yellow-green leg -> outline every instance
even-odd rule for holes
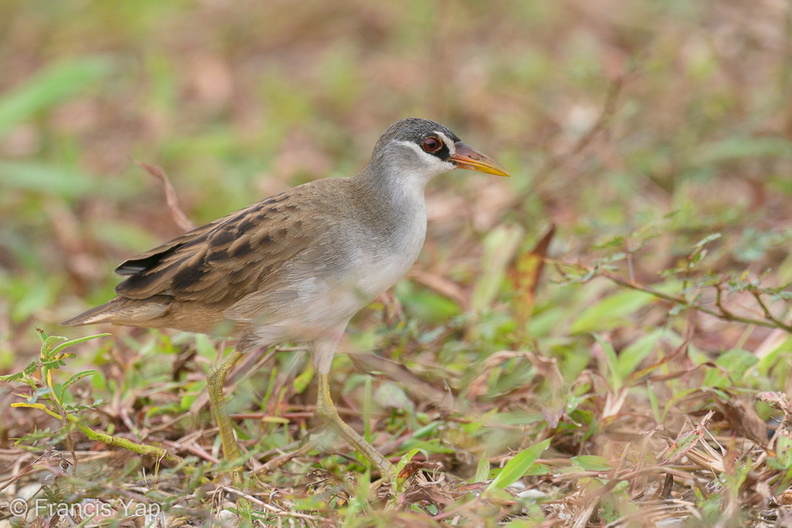
[[[228,415],[225,405],[223,388],[227,374],[238,360],[244,355],[235,349],[217,368],[211,371],[207,377],[207,385],[211,408],[221,439],[224,458],[229,461],[239,459],[241,455],[237,441],[234,434],[233,425]],[[235,485],[241,484],[243,473],[243,467],[239,466],[232,472],[232,478]]]
[[[317,414],[332,430],[339,434],[355,449],[362,453],[379,471],[382,477],[391,482],[395,482],[397,474],[394,466],[368,442],[341,419],[331,399],[328,378],[328,374],[319,374],[319,391],[317,406]]]

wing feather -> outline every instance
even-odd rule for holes
[[[158,247],[124,262],[116,270],[117,274],[129,276],[115,288],[119,296],[131,299],[145,299],[160,295],[167,295],[180,302],[199,301],[203,303],[229,306],[248,295],[261,289],[270,277],[292,257],[310,245],[317,231],[303,229],[299,211],[302,207],[289,199],[302,194],[311,194],[311,189],[302,186],[270,198],[180,236]],[[303,199],[298,199],[296,203],[311,204]]]

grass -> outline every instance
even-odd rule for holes
[[[634,1],[619,7],[593,2],[343,2],[199,3],[6,2],[0,8],[0,373],[0,527],[73,521],[111,525],[190,526],[232,523],[244,509],[243,524],[265,526],[656,526],[784,526],[789,520],[790,440],[790,212],[789,13],[783,4]],[[335,398],[345,419],[402,468],[405,479],[394,492],[374,483],[361,459],[332,437],[304,455],[289,456],[320,425],[313,417],[315,390],[310,362],[298,347],[284,346],[252,356],[228,381],[239,439],[248,455],[245,490],[230,488],[207,404],[204,375],[233,344],[187,334],[115,328],[65,330],[56,323],[111,297],[116,264],[181,232],[160,182],[135,162],[161,167],[169,176],[181,208],[195,225],[204,223],[291,186],[320,177],[348,175],[359,169],[385,126],[410,114],[445,122],[469,143],[498,159],[514,176],[508,180],[453,172],[428,188],[430,220],[426,246],[414,270],[390,292],[356,317],[331,372]],[[79,338],[107,331],[113,335],[79,342]]]

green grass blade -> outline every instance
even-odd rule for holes
[[[62,343],[53,349],[51,355],[55,355],[62,350],[68,347],[82,343],[91,340],[99,338],[106,337],[112,335],[109,333],[103,333],[101,334],[91,335],[67,341]]]
[[[33,117],[39,112],[71,98],[113,71],[111,60],[105,57],[96,56],[62,60],[49,66],[10,92],[0,97],[0,138],[18,124]]]
[[[488,491],[494,489],[504,489],[512,484],[527,473],[534,463],[550,444],[550,438],[524,449],[507,463],[487,488]]]

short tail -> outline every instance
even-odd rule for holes
[[[76,326],[105,323],[121,325],[134,325],[143,323],[161,315],[168,307],[167,297],[163,296],[160,303],[154,298],[143,301],[134,300],[117,297],[106,303],[86,311],[59,324],[63,326]]]
[[[112,317],[111,313],[115,311],[112,309],[113,301],[112,301],[86,311],[72,318],[60,323],[63,326],[77,326],[102,323],[110,322]]]

